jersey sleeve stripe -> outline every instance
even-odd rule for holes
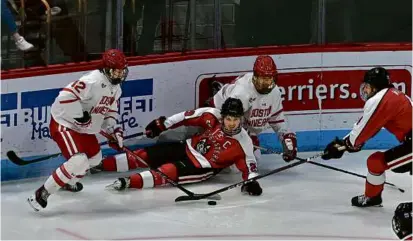
[[[281,109],[272,115],[270,116],[273,117],[279,115],[283,110],[284,109]]]
[[[106,120],[110,118],[114,119],[116,122],[116,118],[112,116],[107,116],[103,119]]]
[[[80,100],[80,98],[72,89],[66,88],[64,88],[60,91],[65,91],[70,93],[74,95],[76,98]]]
[[[80,99],[72,99],[68,100],[64,100],[58,102],[61,104],[63,104],[72,103],[77,101]]]
[[[269,124],[276,124],[285,122],[285,121],[283,118],[282,120],[272,121],[268,121]]]

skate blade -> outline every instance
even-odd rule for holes
[[[32,208],[37,212],[41,210],[39,209],[38,209],[34,206],[33,205],[30,200],[30,198],[27,198],[27,201]]]
[[[108,191],[115,192],[119,192],[127,190],[125,189],[127,188],[120,190],[113,187],[116,185],[112,184],[110,184],[106,186],[105,187],[104,189]]]
[[[378,205],[364,206],[351,205],[354,207],[361,208],[376,208],[383,207],[383,205],[382,204],[378,204]]]

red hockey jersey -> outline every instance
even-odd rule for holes
[[[189,158],[197,168],[225,168],[235,164],[237,168],[241,171],[244,180],[257,176],[257,165],[256,160],[253,154],[253,146],[252,141],[247,132],[241,128],[241,132],[233,136],[226,135],[221,129],[220,114],[220,110],[213,108],[199,108],[199,109],[176,114],[166,119],[165,126],[169,129],[184,125],[187,126],[195,126],[202,127],[203,131],[186,140],[187,144],[186,152]]]
[[[363,116],[361,118],[354,126],[352,130],[349,134],[349,139],[352,145],[356,147],[362,145],[384,127],[395,136],[399,141],[403,141],[404,137],[412,130],[412,102],[410,98],[403,93],[394,88],[387,88],[378,92],[365,103]]]

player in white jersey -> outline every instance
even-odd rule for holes
[[[114,49],[106,51],[103,55],[101,68],[90,72],[82,77],[78,80],[71,83],[61,90],[52,105],[51,110],[51,114],[50,133],[52,138],[58,145],[63,155],[67,161],[57,168],[41,187],[35,191],[35,193],[27,199],[30,205],[37,211],[47,206],[47,198],[61,188],[68,191],[77,192],[83,189],[82,183],[76,182],[84,176],[87,170],[91,167],[98,165],[101,161],[102,155],[96,135],[101,130],[105,131],[110,134],[116,139],[118,144],[112,142],[111,146],[118,149],[122,148],[123,134],[123,130],[116,123],[118,108],[117,102],[121,95],[121,89],[120,85],[126,78],[128,74],[127,62],[124,55],[121,51]]]
[[[288,162],[292,160],[296,157],[297,149],[297,142],[295,133],[289,130],[283,112],[283,108],[280,89],[277,86],[277,69],[273,59],[269,56],[258,56],[254,64],[253,73],[248,73],[238,78],[232,83],[224,85],[214,96],[210,105],[220,109],[226,99],[230,97],[235,98],[239,98],[242,102],[245,112],[244,116],[245,120],[244,125],[253,140],[255,145],[259,145],[257,135],[263,131],[271,127],[277,134],[279,139],[283,146],[283,159]],[[259,158],[259,150],[255,150],[256,158]]]

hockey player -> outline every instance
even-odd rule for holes
[[[247,133],[241,126],[242,117],[244,112],[240,99],[228,98],[224,103],[221,110],[213,108],[200,108],[194,111],[189,111],[176,114],[168,118],[162,117],[153,121],[146,126],[147,135],[152,138],[159,136],[160,133],[168,129],[175,128],[183,125],[188,126],[196,126],[204,128],[202,132],[182,142],[166,143],[158,143],[152,146],[134,151],[138,158],[134,160],[139,167],[144,168],[148,167],[138,159],[142,159],[152,169],[157,169],[165,174],[173,180],[181,184],[197,182],[208,179],[216,174],[222,169],[235,164],[238,169],[242,172],[242,176],[244,180],[257,176],[257,166],[253,151],[252,141]],[[163,185],[167,182],[161,176],[152,170],[148,170],[130,176],[125,178],[120,178],[111,185],[114,189],[121,190],[128,188],[149,188]],[[257,180],[241,186],[241,190],[251,195],[261,195],[262,190]]]
[[[52,105],[51,110],[50,134],[52,138],[61,150],[62,154],[67,161],[57,168],[41,187],[35,191],[35,193],[27,199],[30,205],[37,211],[47,206],[47,198],[61,188],[68,191],[77,192],[82,190],[83,186],[77,181],[84,176],[87,170],[91,167],[98,165],[101,161],[102,155],[98,141],[95,135],[103,130],[110,134],[117,140],[117,144],[111,143],[114,148],[118,148],[122,147],[123,135],[123,130],[116,125],[117,113],[117,102],[121,95],[121,89],[120,85],[126,78],[128,74],[127,62],[124,55],[120,50],[112,49],[107,51],[103,54],[101,68],[93,71],[83,76],[78,80],[71,83],[61,90]]]
[[[288,130],[286,120],[284,116],[280,91],[276,85],[277,77],[277,69],[273,59],[269,56],[258,56],[254,64],[253,73],[247,74],[240,77],[233,83],[224,85],[221,89],[216,81],[214,88],[217,92],[209,104],[212,107],[220,108],[226,99],[230,97],[240,99],[245,110],[244,117],[245,118],[244,127],[248,132],[255,146],[260,146],[257,135],[266,129],[270,126],[277,134],[283,146],[283,159],[288,162],[294,159],[297,153],[297,143],[295,133]],[[93,169],[93,172],[106,171],[112,171],[123,172],[137,168],[135,161],[130,155],[125,153],[105,158],[100,165]],[[191,134],[195,133],[198,128],[184,128],[180,127],[181,131],[191,132]],[[260,156],[260,150],[256,149],[253,153],[258,161]]]
[[[277,68],[273,60],[270,56],[258,56],[254,64],[253,73],[248,73],[236,79],[233,83],[224,85],[214,96],[210,105],[220,108],[226,99],[230,97],[235,98],[239,98],[242,102],[245,112],[244,116],[246,120],[244,126],[252,138],[255,145],[259,146],[258,134],[270,127],[274,130],[283,146],[283,159],[287,162],[295,159],[297,152],[297,144],[296,135],[288,129],[287,123],[283,113],[283,108],[280,90],[277,85]],[[255,150],[254,154],[259,158],[260,150]]]
[[[360,90],[362,97],[366,102],[364,106],[364,111],[363,115],[355,125],[349,134],[341,140],[337,138],[325,147],[323,158],[325,160],[333,158],[341,158],[345,150],[351,152],[355,152],[359,151],[365,142],[371,138],[384,127],[390,132],[399,140],[400,144],[384,152],[376,152],[370,155],[367,160],[367,165],[368,171],[365,186],[365,191],[364,195],[353,197],[351,201],[352,205],[359,207],[364,207],[381,205],[382,201],[382,195],[385,179],[385,171],[389,169],[397,173],[412,172],[412,101],[405,94],[394,88],[390,82],[390,78],[387,70],[381,67],[376,67],[366,72]],[[341,147],[346,147],[341,151]]]

